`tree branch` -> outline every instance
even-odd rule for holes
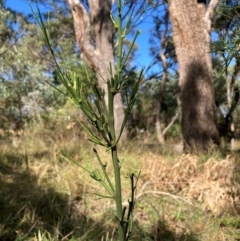
[[[97,51],[90,42],[90,36],[89,32],[91,28],[90,24],[90,20],[87,12],[83,5],[77,0],[67,0],[71,10],[73,18],[76,37],[76,40],[79,48],[83,56],[83,59],[86,61],[90,68],[91,68],[95,71],[98,71],[97,68],[99,60],[98,53]]]
[[[208,33],[210,33],[211,29],[212,22],[214,14],[214,12],[218,4],[219,0],[211,0],[209,4],[206,12],[205,15],[204,19],[206,23]]]
[[[168,125],[163,131],[163,135],[165,135],[169,128],[173,125],[180,115],[180,112],[176,112],[175,116],[173,117],[171,121]]]

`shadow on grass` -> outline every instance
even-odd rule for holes
[[[20,158],[16,155],[12,154],[10,159],[0,155],[0,235],[0,241],[41,240],[38,235],[42,236],[42,240],[69,240],[74,241],[78,240],[85,241],[91,240],[95,241],[118,240],[113,210],[108,210],[97,220],[93,220],[84,210],[84,203],[81,194],[81,190],[79,196],[71,197],[69,194],[57,192],[47,184],[38,185],[38,177],[32,173],[24,170],[23,166],[17,166],[13,163]],[[155,224],[150,224],[150,228],[145,228],[140,219],[139,223],[135,222],[133,232],[133,236],[131,240],[136,241],[173,241],[177,240],[192,241],[197,241],[194,235],[184,234],[178,236],[170,230],[164,221],[159,221]]]
[[[38,177],[18,166],[18,167],[12,164],[14,158],[12,155],[10,162],[6,162],[6,158],[3,160],[0,155],[0,228],[0,241],[29,240],[40,233],[43,237],[48,235],[54,240],[67,240],[74,237],[84,237],[86,234],[86,240],[93,240],[95,236],[101,237],[104,227],[103,223],[99,222],[93,220],[83,213],[78,212],[79,200],[73,199],[67,194],[57,192],[52,188],[37,185]],[[19,160],[17,155],[15,161]]]
[[[152,228],[146,232],[144,233],[139,227],[138,234],[140,236],[133,240],[150,241],[150,240],[153,241],[199,241],[195,234],[187,234],[181,233],[183,234],[178,234],[173,231],[169,228],[164,220],[159,220],[156,224],[152,225]]]

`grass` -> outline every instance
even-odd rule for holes
[[[29,166],[29,170],[26,169],[25,152],[22,137],[14,135],[7,137],[2,137],[0,148],[0,206],[1,210],[0,217],[0,241],[18,241],[22,240],[45,241],[59,240],[76,241],[117,241],[117,229],[114,218],[114,202],[109,199],[101,199],[92,193],[103,191],[97,182],[91,179],[87,173],[73,164],[65,161],[60,154],[61,149],[65,150],[81,162],[83,156],[92,162],[94,166],[97,161],[91,151],[92,144],[86,141],[77,125],[71,129],[67,129],[67,123],[56,122],[55,124],[42,127],[33,126],[28,128],[25,133]],[[132,240],[141,241],[178,241],[235,241],[240,240],[240,218],[236,213],[226,212],[217,216],[211,211],[203,211],[200,203],[196,200],[189,201],[185,192],[174,186],[171,192],[167,185],[161,185],[161,180],[157,179],[159,176],[170,184],[169,177],[163,175],[164,171],[159,169],[159,163],[167,163],[171,167],[176,159],[193,160],[195,157],[183,156],[165,151],[159,152],[136,141],[133,141],[121,149],[120,158],[123,162],[122,172],[125,176],[132,171],[141,169],[142,173],[137,192],[138,197],[134,220],[133,235]],[[123,199],[126,203],[129,194],[128,185],[129,179],[123,178]],[[105,163],[111,162],[109,156],[104,150],[98,149]],[[173,168],[176,178],[178,169]],[[205,157],[201,157],[199,162],[203,161]],[[113,171],[107,168],[108,173]],[[216,155],[219,160],[219,154]]]

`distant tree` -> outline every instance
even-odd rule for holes
[[[153,74],[153,78],[159,78],[159,82],[157,90],[154,95],[155,99],[154,104],[155,104],[156,120],[155,126],[156,126],[157,137],[160,144],[165,144],[165,136],[167,132],[174,123],[179,117],[179,113],[177,109],[177,98],[176,83],[174,86],[174,81],[169,80],[174,78],[172,78],[169,73],[171,72],[171,76],[177,76],[173,66],[176,65],[176,58],[171,33],[171,26],[169,18],[169,14],[165,3],[163,6],[164,13],[161,13],[161,16],[158,15],[154,17],[154,29],[151,36],[150,42],[151,46],[150,51],[153,57],[153,61],[152,65],[158,64],[161,70],[157,75]],[[164,114],[171,118],[166,118],[163,122],[162,113],[166,113]],[[172,95],[170,96],[166,91],[170,91]],[[170,109],[174,109],[174,111],[169,111]]]
[[[240,87],[238,81],[240,70],[239,38],[240,30],[239,26],[240,22],[240,15],[239,4],[237,0],[231,1],[221,1],[214,19],[213,26],[214,31],[217,36],[211,46],[214,58],[215,69],[215,73],[216,85],[223,86],[220,84],[224,82],[223,91],[218,90],[221,94],[222,98],[217,98],[219,109],[224,111],[220,111],[221,115],[220,122],[220,134],[228,140],[231,139],[231,148],[234,149],[234,143],[236,128],[236,123],[234,115],[239,105]],[[217,93],[217,97],[219,97],[220,93]]]
[[[51,62],[44,42],[38,27],[31,19],[13,10],[6,8],[4,4],[0,4],[1,34],[6,33],[0,41],[0,117],[0,128],[9,129],[7,128],[16,129],[22,128],[28,120],[41,120],[41,113],[45,113],[64,104],[66,99],[62,96],[56,93],[54,89],[50,88],[45,82],[54,82],[53,67],[53,62]],[[64,39],[58,46],[59,53],[71,47],[64,45]],[[54,35],[56,40],[61,38],[60,34],[55,31]],[[49,21],[52,23],[51,27],[52,33],[57,21]],[[70,54],[68,60],[68,65],[73,65]],[[62,29],[64,31],[64,23]]]
[[[173,38],[176,50],[177,57],[179,65],[179,84],[181,95],[182,117],[182,128],[185,151],[194,151],[195,149],[207,150],[212,143],[219,144],[220,140],[216,124],[214,104],[215,106],[215,101],[213,85],[212,71],[212,67],[210,55],[210,36],[213,14],[219,0],[211,0],[209,4],[205,1],[179,0],[169,0],[168,2],[173,31]]]

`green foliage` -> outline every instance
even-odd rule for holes
[[[151,132],[149,133],[155,133],[155,125],[156,119],[157,103],[160,99],[159,88],[160,83],[158,78],[153,78],[149,81],[143,78],[142,83],[139,89],[137,96],[135,105],[133,111],[129,124],[129,129],[132,130],[137,128],[139,130],[146,130]],[[165,84],[165,88],[164,93],[161,99],[161,117],[164,121],[163,122],[166,126],[171,120],[171,119],[175,114],[178,107],[177,102],[178,88],[178,84],[176,80],[170,76]],[[129,82],[128,86],[131,86],[131,82]],[[129,76],[131,80],[131,75],[129,75]]]
[[[0,70],[1,74],[0,79],[0,104],[1,124],[0,128],[9,129],[23,128],[26,123],[31,120],[39,120],[42,115],[46,116],[46,114],[64,105],[66,101],[66,97],[44,83],[48,82],[62,90],[61,82],[56,76],[54,64],[40,29],[32,17],[27,17],[13,11],[7,9],[1,4],[1,31],[5,35],[1,38],[0,49],[0,61],[1,59]],[[47,25],[52,41],[55,55],[58,60],[65,69],[71,68],[79,75],[81,80],[86,80],[86,68],[79,57],[79,54],[75,47],[74,40],[73,24],[69,14],[61,12],[60,11],[53,11],[48,17]],[[89,78],[94,81],[95,77],[91,71],[89,71]],[[61,28],[58,27],[61,23]]]
[[[239,91],[238,74],[240,69],[239,40],[239,35],[240,31],[239,24],[239,8],[238,1],[220,1],[214,21],[213,25],[215,33],[219,36],[215,37],[211,46],[213,54],[213,61],[216,96],[216,104],[218,108],[218,116],[219,128],[222,136],[226,138],[230,137],[231,139],[235,134],[230,126],[234,119],[236,119],[236,114],[238,110],[239,96]]]
[[[213,52],[219,54],[223,58],[220,64],[225,68],[226,68],[235,61],[238,62],[240,61],[239,48],[240,41],[238,36],[240,32],[239,25],[239,19],[240,9],[237,1],[221,1],[218,7],[218,13],[215,18],[214,23],[214,28],[219,34],[219,38],[215,41],[213,43],[211,47]]]

